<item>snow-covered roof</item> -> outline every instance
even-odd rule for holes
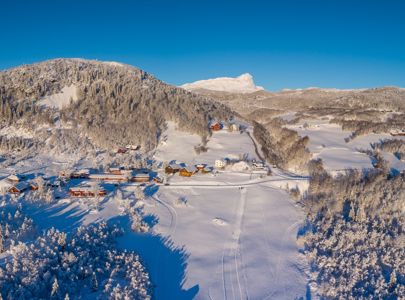
[[[7,179],[11,181],[20,181],[22,178],[22,176],[17,174],[12,174],[8,176]]]
[[[197,171],[197,170],[196,166],[192,165],[190,166],[186,166],[181,169],[187,170],[186,171],[191,173]]]
[[[71,186],[70,191],[89,191],[104,190],[98,185],[81,185],[79,186],[72,187]]]
[[[141,173],[137,173],[139,174],[135,174],[134,177],[140,178],[149,177],[151,176],[149,174]]]
[[[91,174],[89,175],[89,179],[94,179],[103,180],[101,179],[110,180],[123,180],[127,179],[127,177],[126,175],[116,174],[111,174],[107,173],[109,174]]]
[[[19,190],[20,191],[22,191],[28,189],[30,185],[26,182],[19,182],[19,183],[15,185],[15,188]]]

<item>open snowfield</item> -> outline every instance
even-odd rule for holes
[[[206,163],[212,166],[216,159],[230,158],[231,159],[239,159],[241,155],[248,154],[248,157],[252,159],[257,159],[251,140],[246,133],[241,134],[238,132],[234,132],[230,133],[225,130],[213,133],[213,134],[209,139],[207,146],[209,151],[198,154],[195,153],[194,147],[199,145],[201,142],[201,137],[197,135],[193,135],[176,129],[176,124],[169,121],[167,130],[164,134],[163,142],[159,145],[154,157],[158,160],[168,162],[172,160],[176,160],[189,164]]]
[[[299,296],[305,296],[306,284],[304,257],[300,257],[296,243],[297,230],[303,217],[284,191],[272,188],[270,184],[264,183],[240,189],[236,187],[161,187],[154,197],[146,200],[145,211],[160,219],[154,231],[164,236],[169,236],[175,245],[184,246],[186,259],[185,279],[183,289],[196,294],[196,299],[293,299]],[[174,289],[166,284],[171,282],[167,275],[171,270],[165,270],[168,266],[164,264],[150,265],[150,272],[157,285],[156,291],[158,298],[166,298]],[[159,254],[157,249],[147,254],[152,262]],[[170,298],[181,299],[180,294]],[[225,181],[232,181],[232,177],[227,177]],[[182,198],[186,203],[180,202]]]
[[[53,108],[60,109],[69,105],[71,100],[73,101],[77,101],[77,87],[74,85],[70,85],[72,86],[67,86],[63,88],[61,92],[45,97],[39,101],[39,105],[43,105],[47,107]]]
[[[371,150],[371,143],[379,142],[380,140],[397,138],[398,139],[404,139],[404,137],[394,137],[389,134],[369,134],[357,137],[347,143],[343,140],[350,136],[352,132],[342,130],[341,126],[337,124],[330,124],[328,120],[301,120],[298,124],[286,126],[298,132],[299,135],[309,137],[309,143],[308,147],[310,151],[316,157],[323,159],[325,169],[329,171],[338,171],[353,168],[360,169],[373,167],[371,159],[368,155],[358,150]],[[384,158],[389,161],[391,167],[399,171],[405,169],[405,163],[399,160],[393,155],[389,153],[383,153]],[[304,128],[303,123],[308,123],[308,128]]]

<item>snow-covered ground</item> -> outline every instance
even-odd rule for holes
[[[63,88],[61,92],[45,97],[38,102],[39,105],[43,105],[47,107],[53,108],[60,109],[69,105],[72,98],[72,101],[77,101],[77,86],[73,85],[69,86],[67,86]]]
[[[0,129],[0,135],[10,137],[18,137],[25,138],[30,139],[28,138],[33,138],[33,132],[25,128],[21,127],[10,126],[6,126]]]
[[[194,294],[196,299],[293,299],[300,296],[305,296],[307,283],[305,274],[306,266],[304,258],[300,256],[296,242],[297,231],[303,217],[299,208],[294,205],[285,192],[277,188],[272,187],[272,183],[264,183],[246,187],[190,187],[162,186],[153,197],[145,200],[145,211],[160,220],[153,230],[157,233],[168,237],[178,246],[184,246],[185,272],[183,292],[176,291],[169,285],[171,273],[168,269],[172,264],[159,261],[160,249],[142,249],[143,245],[127,240],[122,245],[138,250],[146,261],[156,286],[156,295],[158,299],[181,299]],[[214,184],[219,181],[234,182],[234,175],[228,175],[220,179],[212,180]]]
[[[216,159],[230,158],[231,159],[238,159],[241,155],[248,154],[248,157],[252,159],[257,157],[254,151],[251,139],[249,137],[246,133],[233,132],[231,133],[224,130],[218,132],[214,132],[207,143],[208,151],[197,154],[193,148],[201,143],[201,137],[177,129],[175,123],[169,121],[167,131],[165,131],[163,141],[158,147],[154,157],[158,160],[169,162],[169,161],[176,160],[189,164],[206,163],[212,166]]]
[[[302,210],[289,196],[285,190],[285,186],[305,188],[308,182],[301,178],[296,178],[276,172],[274,176],[268,176],[263,172],[249,172],[230,168],[214,174],[197,174],[189,179],[175,175],[168,178],[168,185],[149,184],[144,188],[145,199],[138,201],[137,206],[143,208],[145,220],[152,228],[149,233],[136,233],[130,230],[128,217],[124,213],[128,198],[133,200],[139,185],[133,183],[123,184],[118,188],[124,197],[117,196],[117,188],[110,184],[108,196],[101,200],[97,210],[94,199],[73,199],[68,196],[66,187],[59,193],[61,199],[50,205],[25,203],[23,210],[43,230],[53,227],[68,232],[80,225],[86,225],[103,220],[120,223],[126,230],[124,235],[117,240],[119,249],[137,250],[150,273],[155,289],[154,293],[157,299],[292,299],[305,296],[308,292],[307,264],[304,257],[300,254],[297,243],[298,229],[304,220]],[[232,133],[224,131],[214,133],[207,143],[208,151],[197,156],[193,147],[201,142],[200,137],[176,130],[176,125],[170,122],[166,141],[159,146],[154,159],[165,161],[176,159],[189,164],[200,162],[211,164],[217,159],[225,157],[234,158],[246,153],[251,158],[256,158],[254,145],[248,134]],[[83,159],[74,163],[74,157],[54,157],[38,156],[1,170],[5,175],[15,172],[19,173],[55,175],[67,166],[90,167],[94,162]],[[70,185],[78,184],[71,181]]]
[[[308,147],[311,153],[316,157],[322,158],[326,170],[331,171],[337,171],[352,168],[360,169],[373,167],[371,158],[366,154],[358,150],[371,150],[371,144],[386,139],[405,139],[404,137],[394,137],[389,134],[369,134],[357,137],[346,144],[345,139],[350,136],[352,132],[342,130],[341,126],[337,124],[332,124],[327,120],[301,120],[299,124],[289,125],[287,127],[298,132],[299,135],[309,137],[309,143]],[[399,160],[393,155],[389,153],[383,153],[384,158],[388,160],[392,168],[396,168],[399,171],[405,169],[405,163]],[[308,127],[304,128],[304,123],[308,123]]]

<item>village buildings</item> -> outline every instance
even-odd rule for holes
[[[69,190],[69,194],[73,197],[99,197],[104,196],[106,195],[106,191],[104,189],[97,185],[85,185],[81,186],[71,187]]]

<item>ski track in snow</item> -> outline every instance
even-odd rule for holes
[[[175,233],[177,225],[177,213],[174,207],[159,198],[159,196],[153,196],[152,198],[167,209],[169,212],[171,216],[170,226],[170,230],[168,234],[171,236]]]
[[[239,294],[239,299],[249,299],[248,293],[246,276],[244,272],[244,268],[241,257],[240,241],[240,237],[242,230],[242,226],[246,202],[246,189],[242,188],[240,194],[240,200],[237,207],[235,228],[232,234],[232,244],[228,250],[225,245],[222,257],[222,272],[224,295],[224,299],[236,299],[236,292],[234,286],[237,286],[237,291]],[[233,297],[231,298],[227,298],[231,290]],[[243,286],[241,282],[241,275],[243,278]],[[240,273],[242,270],[242,275]]]

